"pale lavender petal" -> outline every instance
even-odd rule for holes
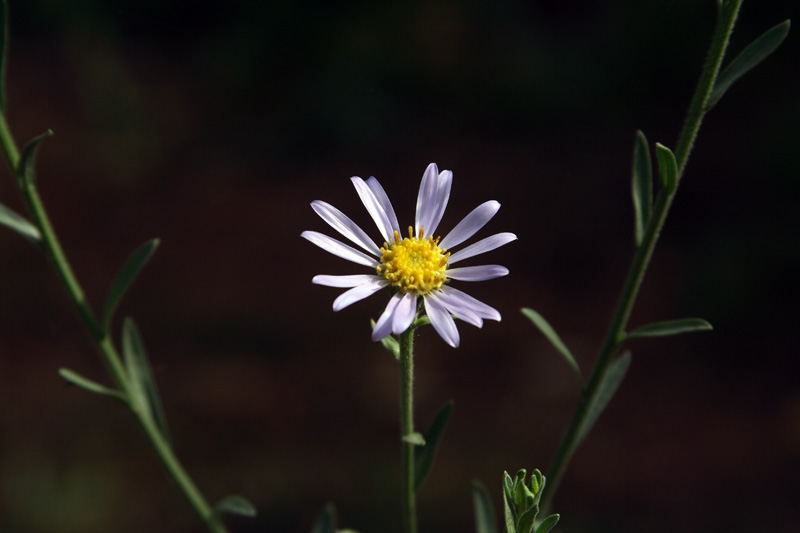
[[[387,194],[376,178],[370,177],[366,182],[369,187],[370,188],[386,214],[389,222],[393,229],[401,233],[402,233],[401,229],[399,226],[395,212]]]
[[[476,242],[454,253],[449,258],[447,263],[451,265],[457,262],[492,250],[500,247],[508,243],[517,239],[516,234],[506,232],[493,235]]]
[[[414,320],[416,313],[417,296],[411,293],[406,293],[395,308],[392,319],[392,332],[397,335],[405,332]]]
[[[327,223],[345,237],[365,250],[375,255],[380,255],[380,250],[364,231],[348,217],[335,207],[323,201],[314,201],[311,204],[313,210]]]
[[[428,294],[425,298],[430,298],[432,297],[441,302],[448,311],[457,318],[475,326],[481,328],[483,325],[483,319],[469,306],[464,304],[457,298],[453,298],[445,293],[439,291]]]
[[[493,308],[471,296],[459,290],[449,286],[443,286],[439,295],[447,306],[461,306],[470,309],[482,318],[500,321],[501,317],[500,313]]]
[[[355,263],[374,268],[378,266],[378,262],[374,259],[344,243],[320,233],[313,231],[303,231],[301,236],[328,252]]]
[[[421,182],[417,200],[415,220],[415,237],[419,232],[420,225],[426,226],[431,215],[436,195],[436,183],[439,174],[437,165],[431,162],[426,169],[423,175]],[[426,231],[429,228],[425,227]]]
[[[426,313],[430,319],[432,325],[439,335],[451,346],[457,348],[460,340],[458,331],[454,321],[445,307],[435,296],[433,297],[429,294],[424,300]]]
[[[500,207],[499,202],[493,200],[483,203],[471,212],[444,237],[439,246],[444,249],[449,249],[460,244],[474,235],[479,230],[496,214]]]
[[[376,198],[372,189],[359,177],[352,177],[351,179],[361,200],[379,229],[385,241],[390,242],[392,238],[394,230],[392,224],[380,201]]]
[[[388,280],[382,279],[368,281],[360,285],[354,287],[338,296],[333,303],[333,310],[338,311],[373,294],[388,284]]]
[[[356,275],[317,275],[312,278],[312,283],[332,287],[355,287],[371,281],[377,281],[385,279],[377,275],[361,274]]]
[[[462,281],[482,281],[501,277],[507,275],[509,272],[507,268],[500,265],[481,265],[475,266],[448,269],[446,272],[446,277]]]
[[[431,219],[424,228],[426,235],[436,237],[435,233],[442,218],[449,200],[452,183],[453,175],[452,171],[448,170],[444,170],[439,175],[436,201],[434,206],[436,206]]]
[[[402,294],[398,292],[390,299],[384,311],[379,318],[374,327],[371,337],[373,341],[378,341],[384,338],[390,334],[392,329],[392,318],[395,309],[403,296]]]

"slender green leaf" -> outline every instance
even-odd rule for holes
[[[548,533],[552,528],[556,526],[560,519],[560,514],[553,514],[544,519],[536,529],[536,533]]]
[[[169,435],[165,417],[142,339],[137,327],[131,318],[126,318],[123,324],[122,349],[132,396],[131,400],[134,407],[153,420],[160,430],[165,439],[169,440]]]
[[[399,348],[399,342],[393,335],[389,335],[380,340],[383,347],[392,354],[395,359],[399,361],[400,357]],[[374,329],[376,323],[374,320],[370,320],[371,328]]]
[[[36,226],[25,218],[1,203],[0,206],[0,225],[8,227],[35,244],[41,241],[41,234]]]
[[[632,175],[632,193],[635,221],[635,242],[637,247],[641,244],[645,230],[651,215],[653,201],[652,182],[652,166],[647,139],[642,131],[637,131],[633,152]]]
[[[712,325],[708,322],[702,319],[696,318],[690,318],[660,322],[646,325],[638,328],[624,337],[626,341],[631,339],[657,337],[669,336],[698,331],[707,331],[713,329]]]
[[[415,491],[420,488],[429,473],[434,461],[438,446],[448,423],[451,417],[454,405],[452,401],[449,401],[440,409],[424,436],[425,446],[416,450],[415,459]]]
[[[473,497],[474,513],[477,533],[497,533],[497,528],[495,515],[493,505],[485,487],[480,481],[473,480]],[[512,530],[508,533],[514,533]]]
[[[337,519],[335,507],[331,504],[327,504],[322,514],[312,528],[311,533],[336,533],[336,525]]]
[[[35,180],[35,162],[40,144],[47,138],[53,135],[53,131],[49,129],[42,134],[29,141],[22,151],[16,172],[18,180],[22,186],[29,186],[34,184]]]
[[[579,433],[578,442],[582,442],[619,387],[629,367],[631,359],[631,353],[627,351],[611,363],[607,372],[599,386],[597,394],[587,413],[582,425]]]
[[[678,179],[678,169],[676,159],[672,151],[668,147],[656,142],[656,149],[659,168],[660,183],[664,191],[670,195],[674,193],[677,187]]]
[[[425,446],[426,442],[422,434],[417,432],[415,432],[408,435],[402,437],[402,441],[408,443],[413,444],[417,446]]]
[[[583,377],[577,362],[569,350],[555,331],[545,319],[537,312],[529,308],[522,308],[521,311],[544,335],[562,356],[566,361],[578,377],[579,383],[583,383]]]
[[[6,113],[6,93],[5,89],[6,69],[8,53],[8,36],[9,32],[8,15],[8,1],[2,0],[2,5],[0,8],[0,45],[3,49],[0,49],[0,112]]]
[[[539,511],[538,506],[533,506],[521,515],[516,528],[517,533],[532,533],[534,530],[535,518]]]
[[[213,519],[221,523],[223,514],[230,514],[248,517],[255,517],[257,513],[256,509],[251,502],[239,495],[229,495],[221,500],[214,506],[213,513]]]
[[[102,322],[104,331],[108,331],[113,314],[125,293],[132,283],[135,278],[154,253],[160,242],[158,238],[148,241],[135,250],[127,260],[113,281],[109,290],[105,303]]]
[[[64,379],[71,383],[88,391],[110,397],[125,403],[127,402],[123,393],[117,390],[109,388],[94,381],[84,377],[77,373],[67,368],[60,368],[59,373]]]
[[[706,105],[706,110],[711,109],[719,100],[732,84],[776,50],[787,36],[790,29],[790,20],[786,20],[768,30],[749,45],[720,73],[714,85]]]
[[[506,470],[504,473],[503,499],[504,503],[504,516],[506,527],[506,533],[516,533],[516,522],[513,509],[514,509],[513,505],[515,490],[515,483]]]

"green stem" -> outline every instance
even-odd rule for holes
[[[617,306],[588,383],[583,389],[578,403],[547,475],[547,482],[541,502],[541,508],[546,515],[549,510],[555,493],[570,461],[580,443],[579,439],[591,407],[596,399],[602,384],[618,350],[639,290],[674,197],[675,191],[670,194],[662,191],[657,200],[640,246],[636,253]],[[723,1],[707,58],[687,114],[687,118],[679,138],[675,154],[678,166],[678,181],[682,177],[684,169],[706,111],[707,101],[716,80],[742,0]]]
[[[213,515],[213,511],[182,466],[163,435],[148,414],[136,408],[130,401],[130,387],[122,361],[108,333],[100,325],[65,255],[34,184],[17,180],[20,185],[23,200],[42,237],[40,244],[41,249],[52,265],[59,279],[76,309],[114,383],[123,395],[126,403],[137,417],[161,460],[181,490],[212,533],[226,533],[226,528]],[[9,130],[5,116],[0,111],[0,143],[13,173],[17,175],[20,162],[19,150]]]
[[[415,445],[407,440],[414,433],[413,410],[413,346],[414,324],[399,336],[399,347],[401,371],[401,426],[403,454],[403,475],[404,505],[403,510],[405,529],[405,533],[416,533],[417,527],[415,481]]]

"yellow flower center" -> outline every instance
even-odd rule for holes
[[[409,237],[400,240],[399,232],[395,230],[393,240],[389,243],[385,243],[381,249],[382,254],[381,263],[377,268],[378,273],[390,281],[391,285],[402,293],[412,293],[418,295],[423,295],[440,288],[446,281],[447,262],[450,255],[438,246],[439,238],[424,237],[424,229],[420,228],[418,237],[413,236],[413,228],[409,226]]]

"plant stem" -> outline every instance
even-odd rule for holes
[[[587,385],[583,388],[580,398],[547,476],[547,482],[541,502],[541,508],[546,515],[568,464],[580,443],[581,430],[597,397],[600,387],[619,348],[640,287],[676,192],[669,194],[663,191],[658,197],[644,235],[643,240],[636,253],[617,306]],[[706,106],[718,74],[742,0],[727,0],[722,3],[707,59],[689,108],[683,130],[680,135],[675,153],[678,166],[678,181],[680,181],[687,161],[706,111]]]
[[[214,519],[212,510],[180,463],[163,435],[147,413],[135,408],[130,401],[130,386],[120,357],[108,332],[101,327],[65,255],[34,184],[17,180],[23,200],[30,215],[41,234],[40,247],[52,265],[59,279],[76,309],[101,359],[108,370],[113,381],[124,397],[125,402],[137,417],[161,460],[181,490],[212,533],[226,533],[226,528],[219,521]],[[18,175],[20,160],[19,150],[11,134],[4,114],[0,111],[0,142],[13,174]]]
[[[405,529],[405,533],[416,533],[417,527],[415,481],[415,444],[405,440],[414,433],[413,410],[413,338],[415,326],[411,325],[399,338],[399,347],[401,371],[401,427],[403,454],[403,488],[404,492],[403,509]]]

